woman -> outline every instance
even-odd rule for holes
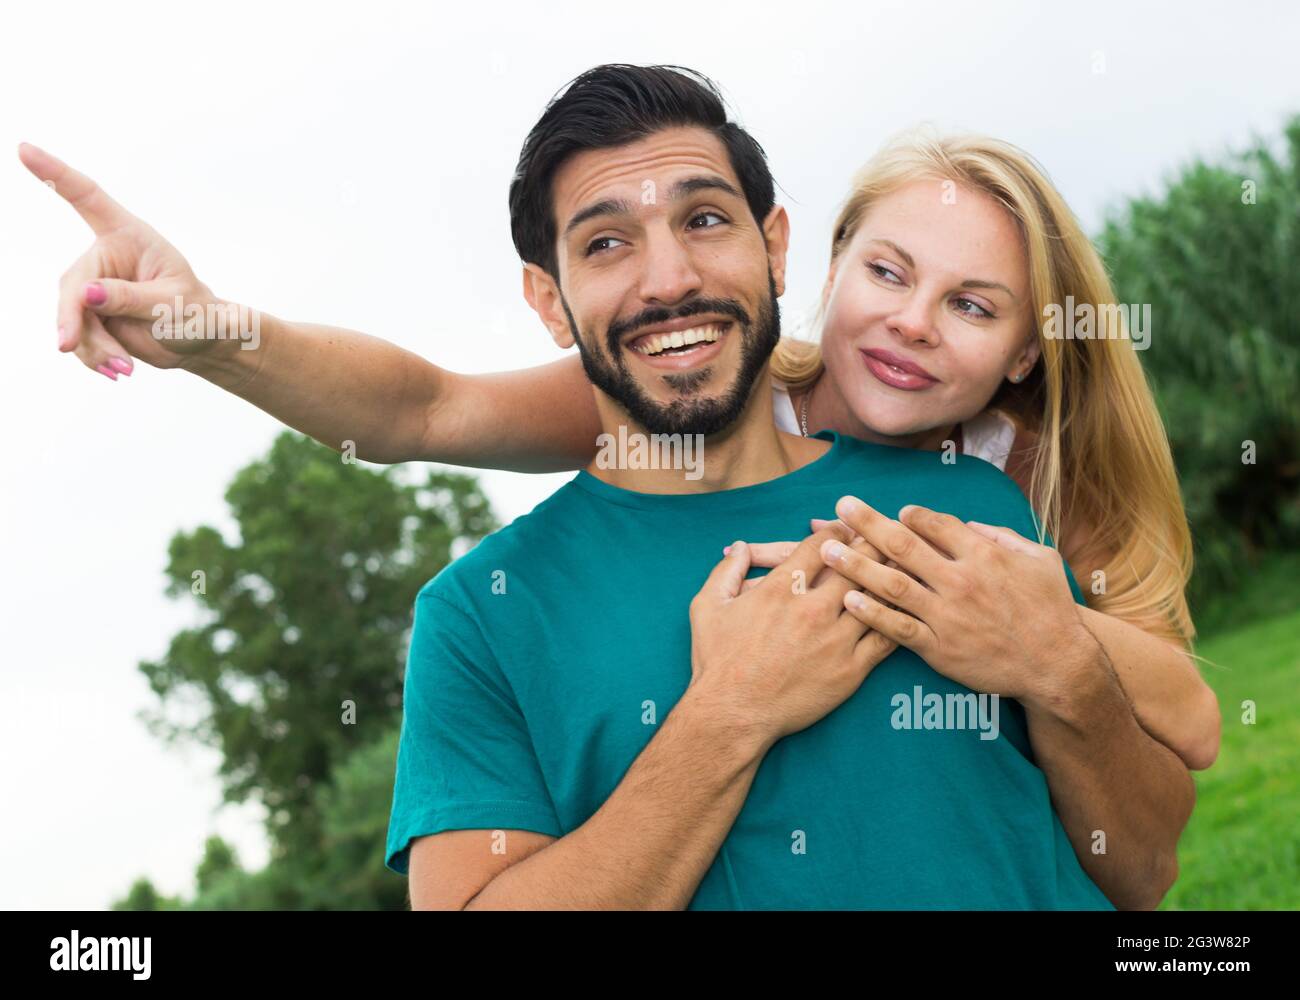
[[[772,360],[778,425],[795,434],[827,427],[878,443],[936,449],[948,441],[997,465],[1018,483],[1086,591],[1085,623],[1104,644],[1143,727],[1196,770],[1210,766],[1217,755],[1220,719],[1216,700],[1188,656],[1194,631],[1183,591],[1191,570],[1191,542],[1166,437],[1136,354],[1121,330],[1107,328],[1103,319],[1092,340],[1044,337],[1042,319],[1050,303],[1113,304],[1114,295],[1100,259],[1055,189],[1028,156],[1011,145],[980,137],[937,139],[914,133],[887,146],[862,169],[835,223],[830,268],[817,317],[818,343],[783,340]],[[767,547],[762,564],[773,565],[783,548]],[[1020,302],[1009,288],[1029,289]]]
[[[1044,307],[1071,300],[1101,306],[1114,300],[1102,263],[1060,196],[1028,155],[1008,144],[981,137],[934,139],[914,134],[888,145],[861,170],[835,224],[830,267],[817,317],[818,344],[783,340],[772,363],[777,422],[788,431],[807,434],[826,428],[895,447],[962,450],[1003,468],[1030,500],[1044,533],[1055,539],[1085,591],[1084,623],[1105,649],[1142,727],[1194,769],[1208,768],[1217,755],[1220,721],[1216,698],[1196,671],[1190,651],[1193,629],[1183,591],[1191,569],[1191,543],[1168,444],[1136,354],[1103,309],[1091,339],[1062,339],[1045,336]],[[280,419],[332,445],[343,420],[363,457],[375,461],[425,460],[527,471],[582,468],[594,457],[599,423],[586,376],[577,357],[528,371],[469,377],[446,372],[377,339],[320,326],[340,369],[382,371],[383,378],[347,379],[329,387],[295,373],[288,352],[319,352],[319,343],[279,346],[286,360],[258,378],[261,397],[273,394]],[[131,371],[120,347],[93,315],[90,331],[75,347],[83,362],[113,378]],[[179,364],[144,334],[137,355],[165,367]],[[1040,549],[1006,531],[976,529],[1009,548]],[[774,564],[783,546],[756,539],[754,558]],[[349,385],[385,385],[385,392],[349,390]],[[970,633],[972,649],[995,637]],[[984,607],[994,606],[999,595],[984,593]]]

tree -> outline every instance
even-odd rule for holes
[[[417,483],[403,483],[396,468],[377,469],[352,463],[291,431],[279,435],[267,456],[239,472],[225,495],[239,531],[232,540],[210,525],[174,535],[169,547],[169,594],[190,594],[206,620],[175,635],[163,659],[139,664],[161,704],[145,718],[153,731],[169,742],[190,739],[220,750],[224,797],[229,801],[260,800],[267,808],[272,860],[265,872],[245,873],[223,841],[210,839],[198,873],[199,897],[214,906],[254,903],[276,906],[387,905],[404,892],[404,884],[382,868],[383,839],[393,780],[405,653],[415,593],[452,558],[455,545],[472,543],[497,527],[488,504],[472,477],[432,471]],[[333,888],[315,881],[323,871]]]
[[[126,896],[112,904],[110,909],[117,911],[156,911],[181,909],[182,905],[179,899],[160,894],[149,879],[141,877],[133,883]]]
[[[1121,303],[1151,305],[1153,331],[1143,361],[1158,397],[1179,472],[1196,547],[1197,567],[1190,593],[1194,607],[1220,588],[1237,586],[1251,571],[1263,547],[1295,547],[1300,539],[1300,267],[1300,118],[1289,122],[1276,149],[1263,141],[1218,163],[1194,162],[1182,169],[1159,196],[1135,199],[1106,223],[1098,244],[1112,271]]]

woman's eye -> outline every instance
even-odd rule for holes
[[[954,301],[959,307],[963,303],[971,309],[958,308],[958,311],[964,315],[977,318],[992,318],[993,314],[968,298],[959,298]]]
[[[868,263],[868,268],[877,276],[887,281],[902,284],[901,278],[888,268],[883,266],[872,263]]]
[[[721,223],[727,220],[717,212],[701,212],[692,218],[687,228],[712,228],[712,226],[696,226],[695,224],[699,219],[712,218],[717,219]]]
[[[614,237],[600,237],[590,242],[586,248],[585,255],[590,256],[595,253],[598,253],[610,248],[606,244],[623,242]]]

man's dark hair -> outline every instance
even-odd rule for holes
[[[516,249],[524,262],[537,264],[558,281],[556,251],[557,229],[552,200],[552,179],[563,162],[576,152],[627,145],[669,127],[694,126],[708,130],[723,143],[755,220],[760,226],[774,205],[774,184],[763,149],[742,127],[728,120],[726,108],[717,86],[704,75],[684,67],[657,65],[604,64],[585,71],[564,87],[551,101],[524,141],[509,193],[511,232]]]

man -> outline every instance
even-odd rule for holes
[[[767,360],[778,336],[788,225],[758,145],[730,121],[715,91],[694,76],[665,67],[597,66],[553,102],[527,138],[511,191],[512,229],[525,266],[525,296],[560,346],[578,345],[611,440],[643,442],[661,435],[704,439],[702,473],[595,462],[530,513],[485,540],[423,587],[417,600],[386,864],[408,874],[415,908],[1114,908],[1080,863],[1052,801],[1080,795],[1102,830],[1126,810],[1130,793],[1159,799],[1165,820],[1117,859],[1087,859],[1126,902],[1154,906],[1172,881],[1174,846],[1191,801],[1186,768],[1138,727],[1100,649],[1064,655],[1025,680],[1019,703],[996,704],[977,726],[904,729],[897,724],[899,696],[938,696],[949,707],[974,694],[845,611],[853,583],[824,566],[825,533],[814,534],[756,586],[743,587],[750,566],[747,545],[717,557],[734,538],[790,538],[810,517],[855,493],[862,501],[836,507],[848,519],[912,503],[1033,534],[1032,513],[1016,485],[987,463],[966,459],[945,466],[936,454],[879,447],[824,432],[806,439],[775,430],[766,382]],[[1052,755],[1062,774],[1066,752],[1053,745],[1030,747],[1028,719],[1062,746],[1070,742],[1072,774],[1089,780],[1051,788],[1035,761]],[[92,225],[121,221],[100,193],[70,175],[65,193]],[[1080,751],[1094,728],[1104,728],[1108,754]],[[233,361],[224,375],[204,372],[233,388],[244,384]],[[158,350],[158,342],[125,345],[136,355]],[[140,313],[145,290],[118,314]]]

